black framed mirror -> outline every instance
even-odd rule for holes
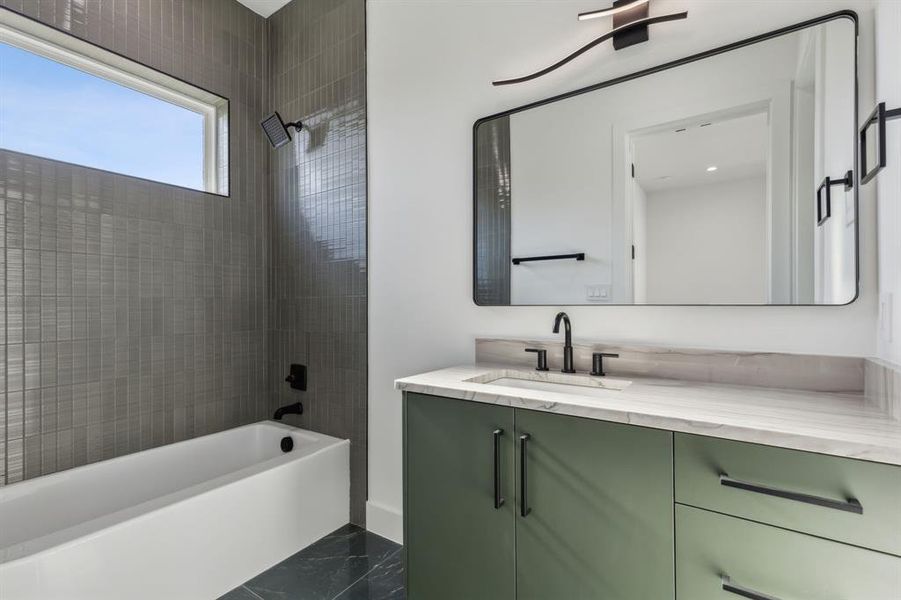
[[[842,11],[477,120],[474,126],[474,226],[473,297],[478,305],[843,305],[855,300],[858,292],[857,157],[857,16],[852,11]]]

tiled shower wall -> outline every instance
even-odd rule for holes
[[[271,187],[270,344],[270,380],[275,382],[274,404],[286,404],[302,399],[306,411],[298,421],[305,427],[351,440],[351,522],[365,523],[367,452],[367,262],[365,51],[365,5],[363,0],[295,0],[270,17],[272,105],[287,120],[302,120],[306,128],[290,144],[273,153],[271,164]],[[307,393],[293,392],[282,382],[292,361],[309,365],[309,385]]]
[[[476,280],[475,291],[478,303],[485,305],[509,305],[511,298],[511,174],[510,121],[509,115],[481,123],[475,133],[477,160],[475,167],[478,186],[476,190],[477,224],[476,238],[477,248]]]
[[[0,4],[227,97],[230,101],[231,197],[219,197],[0,150],[0,258],[3,262],[0,353],[0,485],[262,419],[269,415],[270,403],[267,368],[269,213],[267,170],[270,152],[257,123],[268,107],[268,30],[266,21],[233,0],[0,0]],[[140,143],[141,124],[135,124],[135,143]]]

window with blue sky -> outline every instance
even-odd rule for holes
[[[29,154],[200,190],[205,189],[204,168],[204,118],[202,114],[11,45],[0,43],[0,148]]]

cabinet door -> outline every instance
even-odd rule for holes
[[[513,409],[412,393],[405,394],[404,504],[407,596],[410,600],[513,600],[515,594],[513,456]],[[504,502],[495,502],[495,468],[497,472],[498,494]]]
[[[525,410],[516,410],[517,475],[516,568],[518,600],[602,600],[670,599],[674,597],[672,435],[668,432]],[[528,436],[523,450],[523,436]]]

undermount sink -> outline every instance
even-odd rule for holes
[[[621,391],[631,385],[631,381],[575,374],[573,375],[553,373],[521,373],[508,371],[496,375],[491,378],[486,378],[478,383],[529,390],[544,391],[582,396],[605,395],[612,391]]]

